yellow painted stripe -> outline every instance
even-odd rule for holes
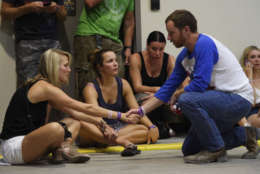
[[[177,150],[181,149],[182,143],[172,143],[170,144],[152,144],[148,145],[146,144],[138,145],[138,149],[143,151],[160,150]],[[87,149],[80,148],[78,151],[81,153],[102,153],[117,152],[121,152],[124,148],[121,146],[110,146],[106,148],[85,148]]]
[[[177,143],[165,144],[149,144],[151,145],[144,144],[138,145],[138,149],[142,151],[162,150],[180,150],[182,146],[182,143],[178,142]],[[121,146],[108,146],[110,147],[102,148],[80,148],[79,147],[78,152],[83,153],[104,153],[121,152],[124,148]],[[258,140],[258,144],[260,147],[260,140]],[[0,158],[2,158],[2,155],[0,155]]]

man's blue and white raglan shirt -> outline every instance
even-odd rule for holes
[[[199,34],[199,37],[195,45],[193,52],[189,53],[188,49],[184,48],[178,56],[175,65],[173,72],[169,78],[155,95],[155,97],[164,102],[168,102],[171,96],[187,76],[190,76],[191,80],[188,86],[184,88],[185,92],[204,92],[209,88],[213,88],[220,91],[233,93],[237,94],[246,99],[253,104],[253,90],[250,84],[248,79],[242,69],[238,61],[231,51],[227,48],[221,43],[211,36],[203,34]]]

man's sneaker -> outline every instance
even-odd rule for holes
[[[227,160],[227,155],[225,150],[224,148],[220,150],[215,152],[203,151],[200,152],[196,154],[192,155],[184,156],[184,162],[187,163],[192,163],[199,164],[203,163],[218,162],[226,162]]]
[[[256,128],[252,127],[245,127],[246,133],[246,143],[245,145],[248,151],[247,152],[243,154],[241,158],[244,159],[256,159],[259,152],[259,150],[256,138]]]

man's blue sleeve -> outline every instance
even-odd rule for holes
[[[214,65],[217,61],[218,60],[218,56],[217,49],[213,41],[211,43],[207,42],[203,43],[196,49],[195,54],[195,63],[193,75],[190,84],[183,89],[187,92],[203,92],[209,87],[211,79],[211,77]]]
[[[172,95],[175,91],[180,85],[184,80],[186,78],[187,74],[180,61],[178,61],[179,59],[177,58],[174,69],[168,80],[167,80],[159,90],[159,91],[156,92],[155,97],[164,102],[167,103],[170,99]]]

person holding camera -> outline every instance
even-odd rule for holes
[[[24,83],[28,78],[34,77],[37,73],[38,68],[40,59],[39,58],[42,53],[50,48],[60,48],[60,44],[57,37],[57,24],[58,20],[63,21],[65,20],[67,13],[64,7],[64,1],[62,0],[3,0],[1,10],[2,20],[14,20],[15,44],[16,70],[17,76],[17,87]]]

